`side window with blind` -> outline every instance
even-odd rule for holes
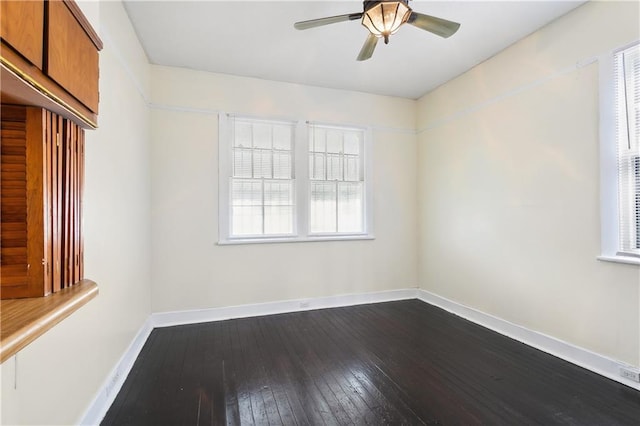
[[[618,215],[619,241],[618,254],[630,256],[640,256],[640,87],[640,43],[614,54],[615,103],[617,151],[618,189]]]
[[[341,128],[317,125],[310,125],[309,136],[310,214],[310,233],[315,234],[338,233],[364,233],[364,173],[362,165],[364,141],[364,131],[360,129]]]
[[[344,239],[373,239],[372,197],[371,176],[371,137],[364,128],[308,123],[301,121],[286,121],[219,114],[219,179],[218,244],[227,244],[290,241],[310,241]]]
[[[232,120],[232,155],[233,159],[232,176],[230,180],[231,230],[230,237],[246,237],[292,235],[294,231],[294,193],[295,189],[294,170],[294,123],[237,118]]]

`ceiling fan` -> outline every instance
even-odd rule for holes
[[[299,30],[304,30],[320,26],[346,21],[361,20],[362,25],[366,27],[370,32],[357,58],[358,62],[371,58],[379,38],[383,38],[385,43],[388,44],[390,35],[394,34],[404,23],[408,23],[416,27],[446,38],[454,34],[461,25],[458,23],[412,11],[408,4],[408,0],[390,0],[376,1],[364,0],[363,5],[363,12],[347,14],[310,20],[295,23],[294,27]]]

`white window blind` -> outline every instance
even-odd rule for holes
[[[294,233],[295,204],[294,199],[295,188],[294,169],[294,135],[295,123],[231,117],[230,121],[232,145],[232,176],[230,180],[230,237],[251,237],[289,235]]]
[[[640,43],[615,54],[614,61],[617,151],[618,173],[619,248],[620,254],[640,256],[640,108]]]
[[[318,124],[302,120],[275,120],[219,113],[219,128],[218,245],[339,240],[373,240],[373,190],[371,183],[373,156],[372,134],[370,130],[353,126]]]
[[[317,234],[337,233],[344,234],[355,234],[364,232],[365,179],[363,163],[364,145],[364,133],[362,129],[329,126],[310,124],[309,129],[310,223],[310,233]]]

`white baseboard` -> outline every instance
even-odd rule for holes
[[[154,328],[276,314],[337,307],[350,306],[399,300],[417,299],[438,307],[494,331],[628,386],[640,391],[640,384],[619,376],[620,367],[630,367],[625,364],[557,339],[512,323],[439,296],[421,289],[403,289],[387,291],[292,300],[198,310],[154,313],[149,316],[132,342],[103,384],[92,402],[83,415],[79,424],[84,425],[96,425],[100,423],[122,386],[149,335]]]
[[[442,297],[421,289],[417,289],[417,298],[477,324],[535,348],[635,389],[640,391],[640,384],[620,376],[620,368],[628,368],[637,372],[637,368],[558,339],[526,328]]]
[[[415,299],[417,289],[402,289],[397,290],[367,293],[292,300],[200,310],[156,313],[149,316],[125,352],[100,388],[97,394],[79,421],[79,425],[99,425],[121,388],[132,367],[147,339],[154,328],[231,319],[326,308],[356,305],[398,300]]]
[[[150,334],[154,328],[151,322],[151,317],[148,317],[134,338],[129,346],[108,376],[91,403],[83,415],[79,423],[81,425],[99,425],[121,388],[132,367]]]
[[[274,302],[197,310],[187,311],[153,313],[151,316],[153,327],[163,327],[249,317],[295,312],[318,309],[349,306],[399,300],[413,299],[417,298],[417,289],[401,289],[388,291],[332,296],[314,298],[289,300]]]

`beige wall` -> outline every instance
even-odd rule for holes
[[[399,289],[417,286],[416,237],[416,174],[415,101],[408,100],[171,68],[152,66],[152,164],[153,306],[154,312],[207,308],[292,299]],[[216,111],[220,111],[327,122],[366,125],[375,123],[373,156],[375,240],[218,246],[217,222],[218,214],[218,123]]]
[[[626,362],[640,366],[640,269],[635,266],[599,262],[598,150],[598,65],[590,59],[638,38],[638,3],[589,3],[417,101],[153,66],[149,67],[119,2],[89,2],[81,4],[104,38],[105,48],[101,56],[101,129],[88,133],[85,212],[86,274],[99,283],[100,296],[18,354],[2,365],[2,424],[75,424],[150,312],[206,308],[291,299],[419,287],[490,314]],[[217,111],[374,126],[375,241],[217,246]]]
[[[100,129],[86,132],[86,181],[84,207],[85,245],[85,274],[98,283],[100,293],[97,297],[23,350],[2,364],[1,422],[6,425],[23,424],[66,425],[78,422],[110,372],[122,355],[150,313],[150,231],[149,116],[148,109],[137,88],[148,86],[148,67],[146,58],[135,37],[124,11],[118,2],[80,3],[103,39],[105,47],[100,56]]]
[[[639,38],[639,3],[594,2],[584,5],[419,100],[418,119],[419,278],[421,288],[495,316],[636,366],[640,365],[640,267],[604,262],[595,259],[600,254],[598,100],[598,62],[593,59]]]

